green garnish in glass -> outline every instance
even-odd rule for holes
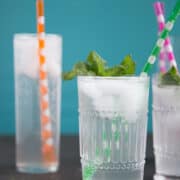
[[[169,71],[164,74],[160,74],[160,85],[180,85],[180,75],[177,69],[173,66],[172,66]]]
[[[76,63],[71,71],[63,73],[63,79],[66,80],[70,80],[74,78],[79,75],[82,76],[130,76],[135,74],[135,71],[136,65],[131,56],[129,55],[125,56],[121,63],[112,67],[110,67],[108,66],[106,61],[98,54],[94,51],[91,51],[86,59],[86,61],[82,62],[81,61]]]

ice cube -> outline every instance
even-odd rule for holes
[[[34,78],[38,78],[39,74],[38,75],[39,68],[39,64],[38,60],[34,60],[34,63],[32,60],[28,60],[30,61],[27,61],[27,63],[23,63],[25,64],[19,66],[18,68],[17,66],[17,73],[21,73],[26,75],[31,78],[36,79]],[[52,61],[48,61],[47,66],[47,70],[49,74],[50,75],[55,77],[60,76],[60,65],[57,63]]]
[[[117,81],[112,80],[107,83],[102,82],[97,85],[99,90],[100,90],[102,95],[101,99],[104,99],[98,101],[96,107],[106,110],[117,112],[117,113],[122,114],[127,121],[131,122],[135,122],[138,118],[139,112],[142,111],[142,110],[144,106],[144,102],[146,98],[146,91],[144,90],[144,86],[140,85],[127,83],[125,80],[118,84]]]
[[[79,89],[79,90],[85,94],[85,95],[89,97],[93,100],[99,97],[100,95],[101,97],[101,94],[99,90],[97,88],[94,83],[90,83],[87,81],[88,82],[84,82],[81,84],[80,82]]]
[[[130,86],[129,84],[129,87],[126,87],[126,97],[124,106],[126,111],[124,115],[126,120],[130,122],[135,122],[137,120],[140,113],[143,113],[144,109],[146,112],[147,106],[146,102],[144,105],[144,101],[146,101],[146,92],[143,86],[141,85],[137,85],[133,87],[132,85]]]
[[[33,61],[33,59],[27,58],[28,59],[24,62],[20,64],[18,65],[20,66],[16,66],[17,70],[16,69],[17,73],[26,75],[27,76],[31,78],[33,78],[33,79],[38,77],[38,61],[36,60]]]
[[[100,116],[100,117],[105,118],[112,119],[114,114],[114,112],[113,114],[114,110],[115,106],[114,108],[115,102],[113,96],[109,96],[103,97],[105,96],[100,96],[98,97],[93,99],[93,103],[96,110],[97,111],[99,112]]]
[[[147,92],[145,91],[144,86],[132,83],[127,83],[127,80],[122,80],[118,85],[117,80],[112,80],[106,81],[101,80],[101,81],[94,83],[96,82],[84,82],[82,86],[80,88],[86,95],[92,99],[92,103],[96,111],[100,112],[100,116],[103,118],[113,119],[115,114],[120,114],[124,117],[126,121],[133,122],[135,122],[138,118],[140,112],[143,112],[144,109],[147,110],[147,104],[144,104],[144,101],[146,101]]]
[[[47,66],[48,64],[48,72],[51,76],[55,77],[60,76],[60,65],[57,63],[53,61],[48,61]]]

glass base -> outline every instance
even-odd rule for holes
[[[171,157],[170,157],[166,154],[163,155],[165,156],[160,156],[160,155],[156,153],[155,155],[156,157],[156,173],[162,175],[170,177],[180,177],[180,171],[179,166],[180,168],[180,162],[179,158],[175,156]]]
[[[154,176],[154,180],[180,180],[180,177],[170,176],[163,175],[155,174]]]
[[[108,169],[94,169],[94,170],[92,173],[90,169],[85,174],[84,170],[83,168],[83,173],[84,175],[83,180],[143,180],[143,169],[135,170],[124,170],[116,169],[118,170]]]
[[[121,170],[123,171],[115,170],[100,170],[95,173],[95,174],[92,178],[92,180],[143,180],[143,171],[139,170],[138,171],[134,171],[128,170],[129,171],[123,170],[125,171]]]
[[[27,166],[17,166],[17,171],[23,173],[38,174],[49,173],[53,173],[57,171],[58,170],[58,166],[56,165],[49,166],[47,167],[33,166],[29,166],[25,165]]]

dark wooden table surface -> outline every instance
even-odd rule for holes
[[[82,180],[81,174],[81,170],[79,154],[79,145],[78,136],[62,136],[61,141],[61,148],[60,165],[60,169],[57,173],[53,174],[34,175],[28,174],[24,174],[16,172],[15,165],[15,144],[14,137],[2,137],[1,135],[0,140],[0,180],[54,180]],[[152,150],[152,139],[151,135],[148,136],[147,149],[147,154],[144,179],[147,180],[151,180],[153,179],[154,169],[154,164]]]

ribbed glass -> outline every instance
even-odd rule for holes
[[[80,152],[83,170],[84,180],[108,179],[139,180],[143,179],[143,173],[146,143],[147,119],[147,112],[149,80],[148,78],[131,77],[122,78],[84,77],[78,77],[79,103],[79,115],[80,137]]]
[[[154,137],[153,135],[154,143],[154,151],[156,162],[156,172],[163,175],[172,176],[179,176],[180,178],[180,138],[179,140],[180,134],[180,100],[179,102],[180,96],[180,87],[178,86],[163,86],[158,84],[158,78],[155,76],[153,79],[153,131]]]

